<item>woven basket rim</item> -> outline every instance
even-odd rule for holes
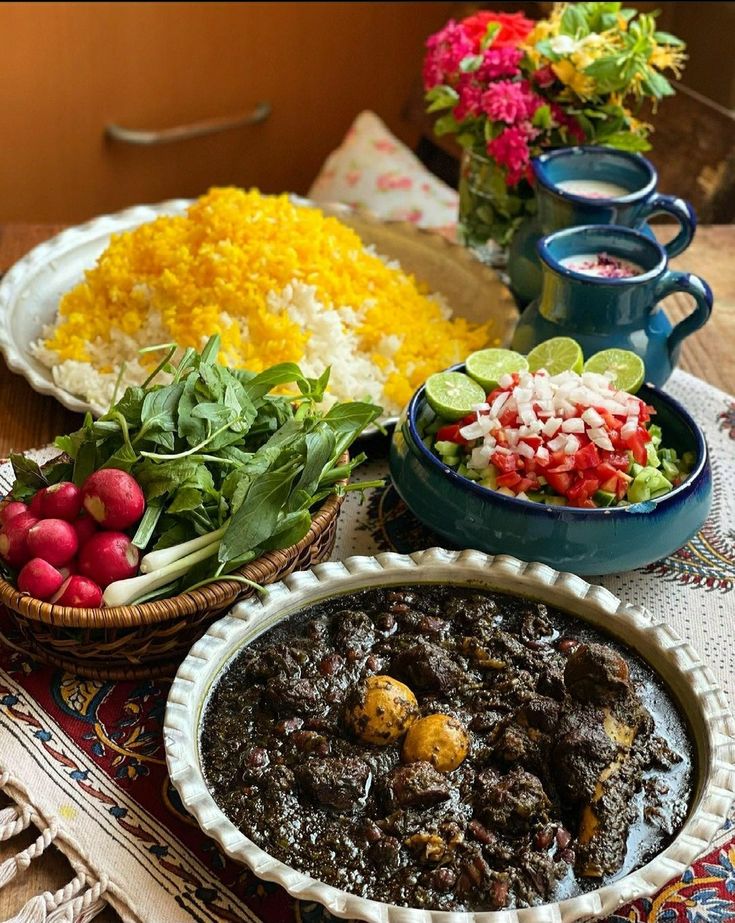
[[[22,592],[0,577],[0,604],[31,620],[62,628],[87,629],[131,628],[164,623],[214,608],[221,608],[236,599],[246,589],[240,582],[224,578],[194,590],[189,590],[172,597],[134,605],[92,608],[62,606],[42,601]],[[316,542],[339,513],[344,497],[335,493],[326,498],[313,516],[309,530],[299,542],[286,548],[269,551],[245,565],[233,573],[260,584],[272,582],[286,561],[285,556],[292,556]],[[339,461],[344,464],[350,458],[346,451]],[[346,487],[348,478],[336,483]]]

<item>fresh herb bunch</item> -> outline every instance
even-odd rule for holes
[[[220,338],[213,335],[201,353],[167,344],[164,358],[142,386],[131,387],[96,421],[88,414],[81,429],[54,442],[65,455],[43,468],[21,455],[11,456],[16,478],[12,493],[15,499],[26,500],[43,487],[68,479],[80,486],[92,472],[104,467],[127,470],[142,487],[148,505],[132,540],[137,547],[150,552],[195,542],[199,552],[184,575],[170,568],[172,578],[145,595],[146,600],[171,595],[233,571],[267,551],[290,546],[305,536],[312,522],[311,510],[328,496],[350,488],[340,484],[367,457],[362,453],[345,463],[341,457],[361,432],[381,415],[383,408],[364,402],[335,403],[326,413],[319,409],[329,378],[329,368],[317,379],[306,378],[295,363],[282,363],[257,374],[244,370],[231,370],[216,362]],[[296,385],[294,394],[272,394],[272,390]],[[169,373],[168,384],[153,384],[160,372]],[[355,486],[360,490],[377,484],[366,483]],[[176,562],[175,552],[166,558]]]

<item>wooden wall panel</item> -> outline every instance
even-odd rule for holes
[[[134,203],[199,194],[212,184],[257,185],[265,191],[306,191],[326,155],[336,146],[356,113],[371,107],[409,144],[417,140],[399,114],[419,74],[425,38],[450,18],[456,3],[6,3],[0,3],[0,28],[3,50],[0,59],[0,221],[77,221]],[[274,110],[267,123],[201,139],[152,148],[130,147],[104,140],[103,129],[109,121],[135,128],[155,129],[246,111],[261,99],[271,101]]]

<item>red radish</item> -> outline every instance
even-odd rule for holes
[[[43,516],[41,507],[44,494],[45,494],[46,488],[40,490],[31,498],[29,506],[29,512],[37,518],[41,518]]]
[[[40,504],[43,518],[60,519],[72,522],[76,519],[81,509],[82,501],[81,491],[76,485],[70,482],[60,482],[45,489]]]
[[[141,488],[131,475],[119,469],[107,468],[96,471],[88,477],[82,488],[84,509],[103,527],[116,530],[125,529],[134,524],[141,518],[145,509],[145,499]]]
[[[102,591],[98,585],[84,576],[72,575],[64,582],[57,593],[49,600],[55,604],[67,606],[89,608],[98,608],[102,602]]]
[[[55,566],[63,566],[70,562],[77,552],[78,546],[77,536],[73,526],[64,520],[58,519],[43,519],[29,529],[28,534],[28,550],[33,557],[39,557]]]
[[[58,591],[65,579],[64,575],[49,563],[40,558],[33,558],[24,565],[19,574],[17,583],[20,590],[28,593],[35,598],[43,600],[48,599]]]
[[[82,548],[97,530],[96,522],[88,515],[83,514],[76,519],[72,523],[77,535],[79,548]]]
[[[132,543],[128,536],[120,532],[98,532],[83,546],[78,559],[78,568],[80,573],[92,579],[103,588],[116,581],[136,576],[140,557],[139,550]]]
[[[25,503],[18,501],[11,501],[4,506],[0,511],[0,523],[5,524],[19,514],[28,512],[28,508]]]
[[[37,524],[38,520],[29,513],[21,513],[5,524],[0,534],[0,556],[13,567],[21,567],[32,555],[27,544],[28,534],[31,528]]]

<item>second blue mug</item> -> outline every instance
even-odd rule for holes
[[[512,339],[512,349],[525,354],[542,341],[559,336],[570,336],[580,344],[585,360],[598,351],[614,347],[631,350],[644,360],[647,381],[661,388],[676,366],[683,340],[706,323],[712,311],[713,297],[707,282],[692,273],[668,270],[667,254],[660,244],[645,234],[624,227],[595,225],[569,228],[539,240],[538,250],[543,272],[542,293],[522,313]],[[661,300],[676,292],[689,294],[695,303],[694,310],[674,327],[660,305]]]
[[[532,159],[532,165],[536,182],[537,215],[523,224],[513,238],[508,259],[508,272],[511,290],[519,306],[523,307],[539,295],[541,290],[541,268],[535,246],[541,237],[562,229],[582,225],[618,225],[640,230],[653,237],[646,220],[656,213],[669,213],[679,222],[679,232],[663,247],[670,259],[689,247],[696,229],[696,216],[690,204],[683,199],[657,192],[657,173],[652,164],[642,155],[600,146],[580,146],[551,151]]]

